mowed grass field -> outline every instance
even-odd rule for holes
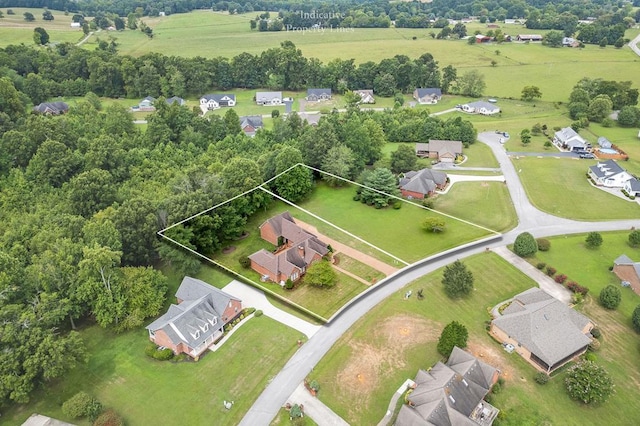
[[[2,414],[2,424],[21,424],[33,413],[41,413],[78,424],[89,425],[88,421],[79,421],[66,417],[61,409],[62,403],[79,391],[84,390],[99,399],[105,407],[112,408],[122,415],[127,425],[178,424],[201,425],[205,424],[236,425],[273,376],[277,373],[296,350],[299,333],[265,316],[250,320],[237,330],[218,351],[208,353],[197,362],[172,363],[153,360],[144,354],[144,349],[149,342],[146,329],[116,335],[94,325],[81,332],[90,356],[88,364],[77,367],[61,379],[32,395],[31,404],[17,405]],[[236,403],[231,410],[224,410],[223,400],[232,400]]]
[[[37,27],[41,27],[45,29],[50,37],[50,43],[62,43],[64,42],[77,43],[85,36],[81,28],[71,28],[70,25],[72,21],[72,13],[65,15],[63,11],[50,10],[54,17],[54,21],[44,21],[42,18],[43,8],[27,8],[13,7],[14,15],[8,15],[6,8],[1,9],[4,15],[0,20],[0,47],[5,47],[9,45],[15,45],[23,43],[26,45],[35,45],[33,39],[33,29]],[[28,11],[34,15],[36,21],[30,22],[25,21],[23,14]]]
[[[463,260],[475,276],[475,290],[469,297],[454,301],[445,296],[441,286],[442,270],[426,275],[387,299],[358,321],[339,341],[311,373],[310,378],[318,380],[321,386],[319,398],[351,424],[376,424],[384,415],[392,395],[407,378],[413,379],[419,368],[427,369],[442,358],[436,351],[437,341],[443,327],[452,320],[462,322],[469,331],[468,349],[484,361],[500,369],[505,382],[503,390],[491,403],[504,412],[504,424],[521,425],[561,424],[566,425],[597,425],[606,424],[625,425],[640,412],[640,369],[636,363],[640,339],[631,329],[629,306],[640,304],[640,297],[633,294],[623,296],[630,300],[616,311],[606,311],[594,300],[600,284],[592,286],[593,293],[577,308],[597,323],[603,334],[601,350],[596,353],[597,361],[609,371],[616,385],[616,393],[601,406],[587,407],[570,399],[566,394],[563,382],[565,373],[559,373],[544,387],[536,384],[533,379],[536,370],[515,353],[508,354],[486,332],[484,323],[490,319],[488,309],[500,302],[536,284],[497,255],[484,253]],[[579,239],[568,239],[566,244],[556,244],[560,238],[552,240],[551,252],[558,262],[553,265],[570,274],[574,269],[598,264],[594,257],[579,250]],[[425,297],[422,301],[412,298],[404,301],[403,294],[410,289],[415,293],[423,288]],[[576,256],[564,257],[568,250],[576,250]],[[605,244],[612,243],[610,234],[604,234]]]
[[[559,158],[526,157],[512,158],[513,163],[520,173],[520,177],[528,197],[537,208],[551,214],[572,219],[592,221],[602,220],[631,219],[640,217],[640,207],[638,203],[625,200],[591,186],[586,176],[588,167],[595,164],[597,160],[586,160]]]
[[[534,84],[539,86],[543,94],[543,100],[566,101],[573,86],[579,79],[586,76],[618,80],[634,80],[640,59],[628,48],[619,49],[589,45],[583,49],[549,48],[536,43],[527,44],[519,43],[485,44],[468,46],[466,40],[435,40],[428,34],[435,29],[374,29],[358,28],[345,32],[296,32],[292,31],[270,32],[250,31],[249,22],[258,12],[236,15],[206,11],[196,11],[157,18],[143,18],[154,30],[154,38],[150,39],[138,31],[126,31],[115,34],[121,53],[139,56],[151,51],[177,56],[232,57],[242,52],[258,54],[267,49],[277,47],[285,40],[293,41],[306,57],[315,57],[326,63],[335,58],[354,58],[357,63],[380,60],[398,54],[416,58],[425,53],[431,53],[442,67],[452,65],[458,69],[459,75],[470,69],[481,69],[487,83],[486,95],[498,97],[518,97],[523,86]],[[511,35],[530,31],[520,26],[503,26],[500,30]],[[471,25],[468,32],[472,33],[475,27]],[[493,59],[497,62],[496,66],[490,65]]]

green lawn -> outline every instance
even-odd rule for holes
[[[486,333],[484,324],[489,318],[487,311],[492,305],[535,285],[532,281],[499,257],[490,253],[482,253],[464,261],[474,274],[476,289],[469,298],[452,301],[445,296],[440,283],[442,270],[423,277],[384,301],[356,323],[321,361],[310,377],[321,384],[320,399],[351,424],[376,424],[383,416],[392,394],[405,379],[414,377],[418,368],[427,369],[441,358],[436,351],[437,339],[443,326],[453,320],[461,321],[469,330],[469,345],[487,355],[494,353],[501,361],[500,367],[506,380],[504,391],[494,398],[493,404],[504,412],[505,422],[499,424],[520,425],[562,424],[575,425],[626,424],[640,412],[640,368],[637,362],[640,338],[631,331],[627,304],[615,311],[606,311],[589,297],[579,308],[594,321],[603,332],[602,347],[597,354],[598,361],[610,372],[615,382],[617,391],[605,404],[597,407],[586,407],[569,399],[563,387],[564,373],[559,373],[544,388],[532,381],[536,370],[516,354],[508,354]],[[547,253],[557,259],[556,267],[564,272],[587,276],[587,267],[598,262],[578,247],[579,243],[560,237],[552,240],[552,249]],[[414,294],[422,287],[426,298],[422,301],[414,299],[403,300],[402,294],[410,288]],[[605,244],[615,245],[612,234],[604,234]],[[640,297],[635,296],[632,305],[640,303]],[[602,281],[597,274],[593,281]]]
[[[545,100],[566,101],[574,84],[585,75],[615,80],[634,80],[633,68],[637,58],[629,49],[600,48],[590,45],[583,49],[552,49],[536,43],[526,44],[515,43],[470,45],[464,40],[433,40],[426,29],[377,29],[357,28],[349,32],[332,32],[304,34],[284,31],[260,33],[249,29],[249,20],[254,18],[257,12],[235,15],[205,11],[195,11],[187,14],[177,14],[165,17],[143,19],[154,29],[154,36],[151,40],[139,31],[125,31],[115,34],[121,53],[139,56],[151,51],[161,52],[167,55],[215,57],[219,56],[232,57],[244,51],[255,54],[280,45],[285,39],[294,42],[302,51],[305,56],[318,58],[325,63],[335,58],[354,58],[357,63],[371,60],[376,62],[397,54],[416,58],[426,52],[431,53],[442,67],[452,65],[457,68],[459,75],[470,69],[481,69],[487,84],[486,95],[498,97],[518,97],[525,82],[539,86]],[[503,31],[514,35],[525,30],[520,26],[503,26]],[[490,64],[492,60],[498,61],[495,67]]]
[[[5,8],[1,9],[5,16],[0,19],[0,47],[5,47],[9,45],[18,45],[22,43],[26,45],[34,45],[33,36],[33,28],[40,27],[44,28],[50,37],[50,43],[61,43],[66,42],[77,43],[85,36],[81,28],[70,28],[72,13],[65,16],[63,11],[50,10],[54,17],[54,21],[46,21],[42,19],[43,8],[29,8],[11,7],[15,15],[8,15]],[[28,11],[34,15],[35,21],[29,22],[25,21],[23,14]]]
[[[445,218],[447,230],[439,234],[427,233],[421,227],[422,222],[433,213],[410,203],[403,203],[401,208],[397,210],[392,208],[376,209],[351,199],[355,194],[355,188],[350,186],[334,189],[320,182],[312,195],[300,204],[301,207],[319,216],[409,263],[439,252],[489,235],[488,231],[451,218]],[[463,218],[472,222],[480,218],[480,211],[469,212]],[[320,231],[331,236],[330,231],[326,225],[318,225]]]
[[[343,253],[336,255],[339,259],[338,267],[360,277],[372,284],[385,277],[386,275],[368,265],[350,257]]]
[[[486,334],[484,322],[489,319],[487,309],[518,292],[534,286],[533,281],[499,257],[491,253],[482,254],[464,261],[474,274],[476,290],[467,298],[452,302],[445,294],[441,286],[442,270],[426,275],[387,299],[359,320],[334,346],[313,371],[311,378],[317,379],[321,387],[319,398],[350,424],[376,424],[385,413],[391,397],[397,388],[408,378],[414,378],[418,368],[426,369],[442,358],[436,352],[437,339],[443,327],[452,320],[459,320],[468,328],[472,341],[479,341],[486,345],[494,345],[493,340]],[[420,301],[415,298],[418,289],[424,289],[425,300]],[[402,296],[410,288],[415,296],[405,301]]]
[[[493,229],[499,232],[504,232],[517,226],[518,220],[506,185],[501,182],[460,182],[454,184],[447,194],[436,196],[433,209],[458,217],[468,217],[471,211],[477,211],[482,213],[474,216],[474,223]]]
[[[273,376],[278,373],[287,360],[297,349],[296,343],[299,333],[262,315],[249,321],[239,329],[219,351],[207,354],[197,362],[176,363],[155,361],[145,356],[144,349],[148,342],[146,329],[115,335],[96,326],[81,331],[90,355],[88,364],[76,368],[59,381],[35,393],[30,404],[18,406],[3,413],[3,423],[19,424],[35,412],[70,421],[61,411],[61,404],[78,391],[84,390],[98,398],[106,407],[113,408],[122,415],[128,425],[173,424],[199,424],[236,425]],[[223,400],[234,400],[235,404],[229,412],[223,408]]]
[[[594,165],[594,161],[554,158],[520,157],[519,159],[511,158],[517,170],[521,170],[520,177],[529,198],[536,207],[546,212],[562,217],[579,220],[607,220],[636,218],[640,216],[640,206],[636,203],[624,200],[593,187],[587,182],[586,173],[589,166]],[[606,208],[594,208],[594,206],[606,206]]]
[[[476,142],[463,149],[463,154],[469,159],[459,166],[463,167],[480,167],[495,168],[500,167],[490,148],[482,143]]]

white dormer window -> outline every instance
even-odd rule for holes
[[[197,330],[194,332],[190,332],[190,336],[191,335],[193,339],[198,339],[200,336],[200,332],[201,331]]]
[[[203,332],[207,332],[209,328],[209,324],[207,323],[205,323],[205,324],[199,327]]]
[[[208,319],[208,322],[212,325],[218,324],[217,323],[217,317],[213,317],[213,318]]]

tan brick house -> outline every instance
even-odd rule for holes
[[[400,179],[399,186],[403,197],[417,199],[423,199],[433,194],[437,190],[442,190],[446,187],[447,181],[447,177],[446,173],[426,168],[418,171],[409,171]]]
[[[167,312],[145,328],[149,331],[149,339],[159,346],[172,349],[175,354],[185,353],[193,358],[197,359],[209,346],[221,338],[223,334],[223,327],[242,313],[242,301],[214,287],[203,281],[189,277],[184,277],[182,282],[176,293],[177,304],[172,304]]]
[[[504,344],[511,344],[521,356],[539,370],[544,372],[549,373],[585,352],[591,340],[590,332],[594,326],[590,319],[564,304],[539,288],[533,288],[516,295],[500,316],[494,319],[491,323],[490,333],[495,339]]]

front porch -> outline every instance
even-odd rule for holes
[[[191,350],[187,353],[193,358],[197,358],[206,350],[218,340],[223,336],[223,329],[218,329],[201,344],[195,348],[190,348]]]

